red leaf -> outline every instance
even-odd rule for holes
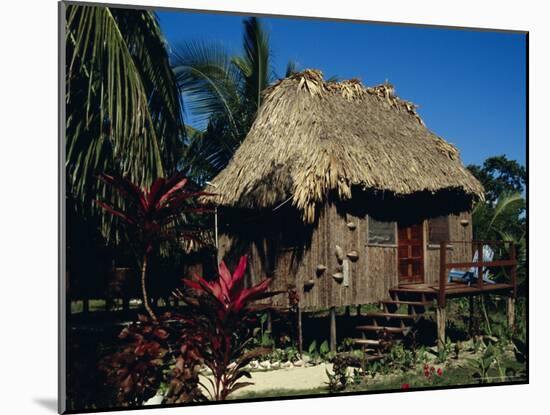
[[[235,299],[236,295],[242,287],[243,278],[247,267],[247,255],[242,255],[238,265],[234,272],[232,277],[231,298]]]
[[[100,206],[100,207],[114,216],[121,218],[122,220],[131,225],[135,225],[136,223],[134,219],[128,216],[124,213],[116,209],[110,205],[104,202],[97,200],[96,199],[96,204]]]
[[[161,191],[163,188],[165,183],[165,179],[163,178],[158,178],[153,182],[147,195],[147,200],[148,210],[152,209],[152,208],[156,207],[157,201],[161,195]]]
[[[159,199],[156,205],[158,209],[167,201],[178,191],[182,189],[186,185],[188,180],[180,175],[176,175],[173,180],[170,180],[167,184],[167,191]]]
[[[219,279],[223,294],[228,298],[229,296],[229,290],[231,289],[232,285],[232,278],[231,274],[224,262],[223,260],[219,265]]]
[[[264,294],[264,293],[268,288],[271,282],[271,279],[266,279],[249,289],[243,289],[235,301],[233,305],[233,309],[237,312],[241,310],[247,303],[252,301],[258,297]]]

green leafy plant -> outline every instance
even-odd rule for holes
[[[260,326],[255,329],[257,337],[257,343],[262,347],[274,347],[274,341],[269,330],[267,330],[267,326],[268,314],[263,312],[260,316],[259,321]]]
[[[340,391],[346,388],[350,379],[348,372],[348,368],[350,364],[353,359],[348,356],[344,355],[337,355],[332,359],[333,364],[332,373],[327,369],[325,369],[328,379],[327,384],[330,392],[333,393]]]
[[[470,368],[474,370],[473,378],[482,384],[490,382],[489,376],[489,372],[496,362],[496,358],[495,351],[492,345],[488,345],[485,350],[483,354],[479,357],[475,359],[470,358],[466,360]]]
[[[341,352],[347,352],[352,350],[354,345],[354,340],[351,338],[344,338],[338,346],[338,351]]]
[[[308,354],[313,358],[318,357],[317,344],[316,340],[313,340],[310,344],[308,348]]]
[[[389,358],[393,366],[398,368],[404,371],[406,371],[414,367],[415,361],[415,357],[412,351],[405,348],[402,343],[396,343],[390,350]]]
[[[334,357],[334,352],[332,352],[331,353],[329,344],[327,340],[325,340],[320,344],[319,349],[319,357],[323,360],[327,361]]]
[[[437,353],[437,361],[440,363],[445,363],[451,355],[454,349],[453,343],[448,338],[442,347],[440,347]]]

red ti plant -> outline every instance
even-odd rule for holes
[[[141,286],[144,306],[150,317],[156,322],[157,318],[149,303],[146,281],[148,258],[155,246],[164,241],[180,239],[197,239],[198,234],[184,217],[185,214],[193,213],[200,214],[210,210],[196,201],[199,196],[210,196],[210,193],[192,191],[188,189],[188,181],[180,172],[169,178],[157,178],[148,189],[143,189],[133,183],[128,179],[101,174],[98,178],[115,190],[125,202],[123,207],[118,208],[106,202],[96,200],[97,204],[106,211],[118,218],[126,225],[131,237],[138,242],[141,258]]]
[[[244,277],[248,259],[244,255],[232,275],[222,260],[219,269],[219,276],[211,282],[196,276],[194,280],[184,279],[183,282],[188,289],[183,294],[180,290],[176,294],[190,305],[190,318],[184,320],[182,334],[180,341],[182,351],[188,352],[188,346],[195,344],[195,340],[199,338],[201,347],[193,349],[212,372],[213,379],[207,378],[211,383],[212,389],[211,398],[215,400],[224,400],[233,392],[252,383],[239,381],[243,378],[251,378],[250,374],[245,368],[251,361],[262,355],[270,352],[269,348],[259,348],[247,351],[246,346],[252,338],[251,327],[256,321],[257,312],[260,307],[254,304],[255,301],[275,295],[279,292],[267,292],[272,279],[266,279],[251,288],[244,288]]]

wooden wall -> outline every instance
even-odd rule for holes
[[[328,204],[321,210],[318,222],[308,235],[306,244],[292,248],[281,244],[278,234],[286,232],[297,225],[275,218],[251,226],[255,228],[252,236],[247,236],[252,242],[243,250],[241,241],[238,250],[234,239],[221,231],[219,239],[219,259],[244,254],[249,254],[249,269],[248,284],[256,283],[267,277],[273,277],[272,290],[285,290],[294,285],[300,297],[300,306],[305,310],[324,309],[329,307],[373,303],[387,298],[389,289],[398,285],[397,264],[397,245],[381,245],[367,244],[368,221],[366,216],[360,217],[340,211],[334,204]],[[426,244],[425,253],[425,282],[434,282],[438,281],[439,259],[439,246]],[[472,240],[471,223],[464,228],[460,223],[461,218],[471,220],[469,212],[449,216],[450,230],[450,240]],[[449,250],[449,258],[454,261],[471,259],[471,248],[469,244],[458,245],[454,244]],[[336,257],[336,245],[341,247],[349,268],[348,281],[338,282],[331,275],[342,271],[342,265]],[[287,295],[279,295],[272,301],[275,306],[287,306]],[[354,262],[345,255],[351,251],[358,251],[358,259]],[[328,269],[319,275],[316,271],[318,265],[324,265]],[[424,222],[425,240],[427,241],[427,222]],[[310,289],[305,287],[309,281],[314,282]],[[355,224],[355,230],[348,226],[349,222]]]
[[[449,232],[451,241],[471,241],[473,237],[471,219],[471,212],[464,212],[457,215],[449,215]],[[425,273],[425,282],[430,283],[436,283],[439,279],[439,245],[434,245],[426,244]],[[473,255],[470,243],[452,243],[447,249],[447,262],[467,262],[472,260]],[[462,226],[460,220],[468,220],[468,226]],[[427,223],[425,226],[427,236]]]

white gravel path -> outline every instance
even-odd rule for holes
[[[266,371],[256,371],[251,373],[252,379],[243,378],[244,381],[251,381],[255,384],[243,388],[230,395],[234,397],[251,392],[261,392],[276,389],[299,390],[312,389],[326,386],[327,379],[326,370],[332,371],[332,364],[328,363],[323,363],[319,365],[308,367],[295,367]],[[209,382],[203,382],[205,385]]]

